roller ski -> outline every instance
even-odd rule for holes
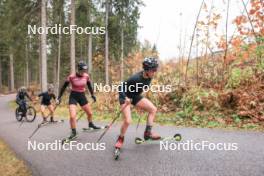
[[[44,118],[42,122],[40,124],[39,123],[37,127],[29,137],[29,139],[31,139],[41,127],[45,126],[49,124],[53,124],[62,123],[64,122],[64,120],[54,121],[55,120],[51,121],[46,120],[46,118]]]
[[[49,121],[50,124],[54,124],[63,123],[65,121],[63,120],[53,120]]]
[[[89,123],[89,124],[88,128],[82,128],[83,131],[86,132],[98,131],[104,129],[108,127],[109,126],[96,126],[92,123]]]
[[[144,134],[144,139],[137,137],[135,138],[135,142],[136,144],[151,143],[157,141],[181,141],[182,138],[180,133],[179,135],[178,133],[173,136],[163,137],[156,135],[150,134],[146,134],[146,131]]]
[[[124,137],[119,136],[115,145],[114,155],[114,159],[117,160],[118,160],[120,155],[121,149],[123,145],[124,141]]]
[[[70,142],[75,140],[75,138],[76,140],[78,136],[77,133],[71,133],[71,135],[69,137],[62,139],[62,145],[64,145],[66,143],[70,143]]]
[[[87,128],[83,128],[81,129],[85,132],[88,132],[99,131],[107,128],[107,126],[101,126],[98,128],[93,128],[89,127]]]
[[[39,124],[40,127],[44,126],[48,124],[54,124],[63,123],[64,121],[65,120],[60,120],[56,121],[58,120],[53,120],[53,119],[52,117],[50,121],[49,121],[45,119]]]
[[[46,118],[44,118],[42,122],[38,125],[40,127],[45,125],[49,123],[48,119],[47,121]]]

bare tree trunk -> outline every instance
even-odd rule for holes
[[[180,20],[179,27],[180,25],[179,40],[179,47],[178,45],[179,54],[178,59],[179,59],[178,63],[178,67],[179,75],[178,85],[180,85],[181,81],[182,65],[181,66],[182,62],[181,60],[183,52],[182,49],[183,51],[182,44],[182,12],[179,13]]]
[[[37,77],[34,77],[36,76],[32,77],[32,70],[36,67],[29,67],[29,64],[28,66],[28,70],[29,84],[31,84],[31,81],[38,83],[36,82],[38,81],[34,79]],[[30,60],[31,53],[32,47],[31,36],[29,37],[28,48],[28,56],[30,62]]]
[[[10,71],[10,91],[13,92],[14,92],[15,88],[14,83],[14,60],[13,56],[12,49],[11,49],[9,57],[10,61],[9,63]]]
[[[46,91],[47,89],[47,47],[47,37],[45,31],[42,35],[41,33],[41,80],[42,84],[41,89],[42,91]],[[44,28],[46,28],[46,0],[42,0],[41,3],[41,26]]]
[[[89,34],[88,37],[88,67],[89,65],[88,69],[88,73],[90,73],[91,75],[93,67],[92,60],[92,34]]]
[[[56,94],[57,96],[59,92],[60,82],[60,68],[61,60],[60,62],[61,58],[61,34],[59,34],[58,48],[58,52],[57,65],[57,74],[56,78],[57,78],[55,86],[56,86]]]
[[[40,89],[42,86],[42,78],[41,80],[42,76],[42,73],[41,68],[42,68],[41,64],[42,66],[41,61],[42,54],[40,53],[42,53],[41,50],[41,43],[40,34],[39,36],[39,59],[38,57],[39,61],[38,60],[39,64],[39,73],[38,80],[39,78]]]
[[[211,16],[214,5],[214,1],[212,0],[211,1],[211,5],[208,17],[208,20],[206,30],[206,43],[205,58],[204,59],[206,63],[208,51],[209,45],[210,29],[210,25],[209,24],[211,20]]]
[[[70,59],[71,69],[71,73],[75,73],[75,31],[73,31],[71,35],[70,41],[71,45],[70,52]],[[75,25],[75,0],[71,0],[71,16],[70,23],[71,25]]]
[[[28,50],[29,46],[28,48],[28,43],[26,43],[26,74],[25,72],[26,76],[25,74],[26,78],[26,82],[25,80],[26,84],[25,84],[28,88],[29,84],[29,56],[28,52],[29,48]]]
[[[187,38],[186,40],[187,36],[186,29],[185,30],[183,40],[183,45],[181,54],[180,65],[180,73],[179,84],[180,86],[182,82],[184,78],[183,79],[184,75],[184,68],[183,70],[184,66],[185,54],[186,46],[186,42]]]
[[[206,31],[206,37],[205,48],[205,52],[204,59],[201,60],[200,67],[201,74],[200,74],[203,79],[204,67],[204,62],[207,63],[209,62],[208,57],[208,50],[210,51],[209,45],[210,31],[210,25],[212,12],[214,5],[214,0],[211,0],[211,6],[209,11],[207,24]]]
[[[1,59],[3,58],[0,58],[0,92],[2,92],[3,87],[2,74],[2,60]]]
[[[189,61],[191,56],[192,46],[194,38],[197,25],[200,14],[204,3],[204,0],[203,0],[200,7],[198,14],[196,18],[195,26],[194,27],[192,36],[191,40],[191,44],[190,45],[188,57],[187,62],[185,74],[185,85],[187,85],[187,76],[188,78],[187,72],[188,74],[188,69]]]
[[[53,66],[53,77],[52,81],[54,86],[56,86],[57,77],[56,79],[57,75],[57,56],[54,56],[53,59],[53,64],[52,62]]]
[[[122,19],[121,30],[121,81],[124,80],[124,31],[123,26],[124,28],[123,24],[123,20]]]
[[[86,60],[83,60],[83,42],[81,37],[80,39],[80,59],[84,61]]]
[[[109,57],[108,59],[109,55],[109,46],[108,31],[108,18],[109,4],[108,0],[106,0],[106,5],[105,9],[106,7],[105,14],[105,25],[106,29],[105,34],[105,81],[106,85],[109,85]]]
[[[228,48],[228,26],[229,12],[229,8],[230,0],[228,0],[227,4],[227,8],[226,21],[226,27],[225,25],[226,32],[225,41],[226,39],[226,44],[224,56],[223,71],[225,70],[226,64],[226,60]]]
[[[185,44],[186,32],[183,39],[183,34],[182,30],[183,32],[182,25],[183,27],[182,22],[182,12],[180,12],[180,22],[179,26],[182,26],[180,27],[179,38],[179,65],[178,63],[179,67],[179,76],[178,85],[181,85],[182,79],[182,73],[183,63],[185,48]],[[184,40],[184,43],[181,41]]]
[[[93,67],[92,62],[92,34],[89,34],[88,37],[88,73],[91,74],[92,72]],[[91,25],[93,21],[93,17],[91,15],[91,7],[89,10],[88,16],[88,20],[90,23]],[[91,4],[91,1],[90,2]]]

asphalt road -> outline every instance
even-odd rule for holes
[[[123,150],[118,161],[113,160],[113,147],[120,128],[120,124],[115,124],[111,130],[106,135],[101,142],[105,143],[105,150],[83,150],[79,151],[75,149],[70,151],[59,150],[37,151],[28,150],[28,137],[36,127],[41,119],[37,118],[34,123],[25,123],[20,127],[14,116],[14,112],[8,106],[8,101],[14,99],[15,95],[9,95],[0,97],[0,137],[6,141],[17,154],[20,158],[24,159],[33,172],[33,175],[52,176],[82,176],[124,176],[128,175],[135,176],[213,176],[264,176],[264,134],[259,132],[251,132],[216,130],[210,129],[180,128],[164,126],[158,126],[154,128],[156,132],[164,136],[172,135],[178,132],[182,134],[183,138],[182,144],[189,142],[197,145],[203,141],[211,146],[221,143],[230,144],[234,145],[237,150],[222,151],[213,150],[209,150],[208,147],[203,150],[175,150],[176,142],[172,142],[170,150],[160,150],[160,144],[147,144],[137,145],[133,142],[136,136],[142,137],[144,126],[140,126],[136,133],[136,126],[130,127],[126,136]],[[38,133],[31,139],[32,143],[34,140],[38,143],[49,143],[61,139],[70,133],[68,121],[60,124],[46,126],[40,129]],[[77,141],[83,144],[88,143],[95,143],[101,132],[87,133],[81,131],[81,128],[87,126],[87,122],[83,120],[78,123],[79,137]]]

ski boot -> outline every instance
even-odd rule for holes
[[[117,160],[118,160],[120,153],[121,148],[123,145],[124,141],[124,137],[119,136],[115,145],[114,155],[114,159]]]
[[[54,123],[59,122],[53,119],[55,118],[51,117],[50,117],[50,123]]]
[[[42,123],[41,121],[41,125],[48,123],[47,119],[48,118],[44,117]]]
[[[161,139],[161,135],[160,137],[159,135],[154,133],[150,131],[145,131],[144,134],[144,138],[145,142],[147,140],[160,140]]]
[[[62,145],[66,143],[68,143],[73,140],[77,138],[78,137],[77,132],[72,132],[70,136],[66,138],[65,137],[62,141]]]
[[[102,127],[95,126],[93,122],[89,122],[89,127],[88,125],[89,129],[91,129],[95,130],[102,129]]]

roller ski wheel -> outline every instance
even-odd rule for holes
[[[177,141],[181,141],[182,139],[182,138],[181,134],[178,133],[174,135],[174,139]]]
[[[135,143],[137,144],[141,144],[145,141],[144,140],[138,137],[135,138]]]
[[[114,153],[114,159],[117,160],[118,160],[121,152],[121,149],[119,148],[115,148]]]

